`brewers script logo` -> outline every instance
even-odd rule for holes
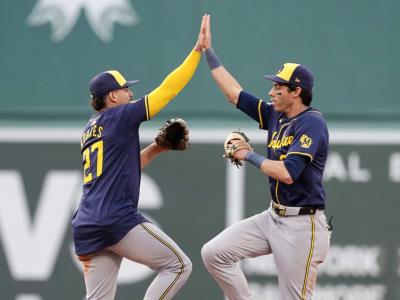
[[[52,31],[52,40],[56,42],[62,41],[70,32],[78,20],[82,10],[83,11],[91,27],[98,37],[104,42],[109,42],[112,40],[114,23],[119,23],[128,26],[132,26],[139,22],[139,18],[129,0],[38,0],[38,1],[27,20],[28,24],[32,26],[38,26],[50,23]]]

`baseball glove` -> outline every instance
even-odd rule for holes
[[[242,166],[242,162],[238,159],[235,158],[234,155],[238,150],[245,149],[252,151],[253,149],[250,144],[249,139],[243,132],[239,131],[234,131],[228,135],[224,143],[224,152],[225,152],[223,156],[225,158],[230,159],[231,163],[235,165],[237,167]]]
[[[165,123],[159,130],[158,134],[155,139],[155,141],[158,145],[168,149],[177,150],[184,150],[188,148],[189,144],[189,129],[186,123],[183,119],[177,118],[172,118]]]

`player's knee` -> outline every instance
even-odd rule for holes
[[[204,264],[207,268],[216,262],[217,258],[217,252],[210,242],[209,242],[205,244],[204,244],[201,250],[201,254],[202,258]]]
[[[179,263],[179,266],[177,266],[176,273],[180,273],[180,280],[186,282],[190,276],[192,272],[193,266],[191,260],[186,256],[185,255]]]
[[[174,268],[176,269],[176,272],[182,272],[188,274],[189,274],[192,272],[192,268],[193,268],[191,260],[184,254],[182,255],[180,255],[180,256],[174,264]]]
[[[191,261],[188,257],[187,259],[184,263],[184,267],[183,269],[186,276],[187,277],[189,277],[192,272],[193,266]]]

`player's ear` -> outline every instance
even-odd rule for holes
[[[299,97],[301,93],[302,89],[301,87],[295,87],[297,88],[293,91],[294,95],[294,96]]]
[[[107,107],[110,107],[111,104],[112,106],[115,102],[112,97],[111,92],[106,95],[104,100]]]
[[[117,98],[115,92],[113,91],[111,91],[108,95],[109,100],[114,103],[117,102]]]

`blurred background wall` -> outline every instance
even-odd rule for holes
[[[337,1],[293,0],[282,2],[261,0],[247,1],[219,0],[213,1],[73,0],[39,0],[19,1],[3,0],[0,4],[0,254],[0,299],[26,300],[83,299],[84,289],[80,266],[74,259],[69,222],[79,199],[81,181],[80,132],[90,115],[88,82],[96,73],[115,68],[129,78],[142,80],[134,89],[136,99],[149,93],[160,84],[167,74],[180,64],[195,44],[202,14],[210,12],[212,19],[213,47],[227,68],[248,91],[266,100],[270,84],[261,75],[275,73],[284,62],[299,62],[313,70],[316,79],[313,106],[321,110],[328,122],[332,144],[325,174],[325,182],[328,198],[327,216],[334,215],[331,253],[320,271],[316,299],[371,299],[400,299],[400,242],[398,237],[400,177],[400,100],[396,89],[400,61],[399,18],[400,2],[392,0]],[[175,115],[186,119],[192,129],[192,146],[186,153],[166,153],[143,172],[140,208],[175,239],[191,258],[194,265],[193,277],[175,299],[224,299],[201,263],[200,250],[202,245],[228,225],[265,209],[269,202],[266,178],[250,165],[238,171],[221,159],[222,145],[225,135],[234,129],[241,128],[250,136],[258,152],[265,153],[266,133],[257,130],[258,125],[229,105],[212,80],[206,63],[202,62],[192,81],[168,107],[151,121],[142,125],[142,146],[152,141],[160,124]],[[255,299],[277,299],[277,279],[272,257],[244,261],[242,265],[249,280]],[[140,299],[154,274],[146,268],[126,263],[121,270],[117,299]]]

